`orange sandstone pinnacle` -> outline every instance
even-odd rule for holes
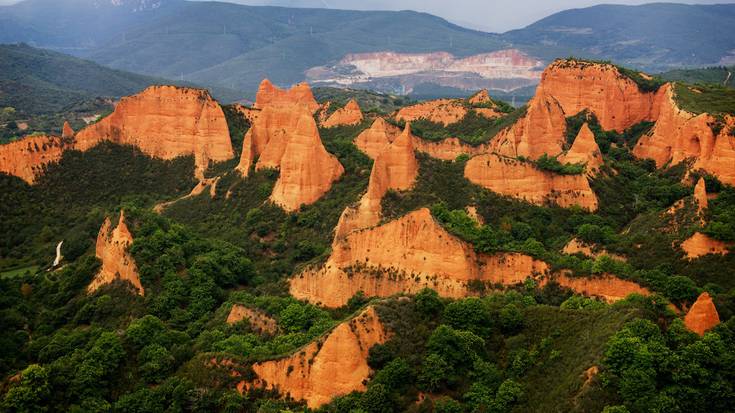
[[[389,334],[381,322],[375,309],[371,306],[354,318],[339,325],[325,336],[301,349],[289,357],[253,364],[253,370],[257,378],[251,382],[243,382],[238,385],[239,390],[254,388],[264,388],[273,389],[296,400],[305,401],[309,408],[314,409],[328,403],[336,397],[348,394],[354,391],[364,391],[371,372],[367,359],[370,348],[377,344],[382,344],[388,340]]]
[[[330,128],[338,126],[349,126],[359,124],[363,119],[363,115],[359,105],[354,99],[351,99],[344,108],[341,108],[334,112],[322,125],[325,128]]]
[[[258,109],[263,109],[268,106],[275,105],[292,105],[294,104],[306,107],[312,115],[321,107],[314,97],[309,85],[305,83],[300,83],[287,90],[280,89],[271,83],[268,79],[264,79],[261,83],[258,90],[254,107]]]
[[[588,177],[596,175],[603,163],[602,155],[593,133],[590,129],[587,123],[584,123],[577,136],[570,150],[559,158],[560,162],[574,164],[580,163],[585,164]]]
[[[125,218],[124,211],[121,211],[119,220],[117,225],[113,230],[109,217],[106,218],[100,230],[96,244],[96,256],[103,262],[100,270],[87,288],[88,293],[92,293],[102,286],[110,283],[117,279],[119,279],[129,282],[137,290],[139,295],[144,295],[144,289],[141,284],[136,264],[128,250],[133,241],[133,237],[125,223]]]
[[[383,118],[379,117],[373,123],[371,127],[365,130],[359,134],[354,143],[360,150],[374,160],[401,132],[399,128],[386,122]]]
[[[687,328],[701,336],[703,336],[705,332],[717,326],[720,322],[719,315],[711,297],[707,292],[703,292],[698,298],[685,317],[684,321]]]
[[[62,138],[73,138],[74,134],[74,131],[68,121],[65,121],[63,125],[62,132]]]

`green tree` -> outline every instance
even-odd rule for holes
[[[51,393],[51,388],[49,384],[49,372],[43,367],[36,364],[32,364],[22,371],[19,384],[13,386],[6,394],[3,401],[3,409],[9,412],[22,413],[44,412],[48,410],[47,404]]]

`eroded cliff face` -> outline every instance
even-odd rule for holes
[[[234,304],[231,309],[226,320],[227,324],[235,324],[243,320],[247,320],[255,331],[262,333],[275,334],[278,330],[277,321],[260,310],[247,307],[239,304]]]
[[[708,207],[708,196],[706,190],[706,184],[704,178],[700,177],[700,178],[695,186],[693,197],[698,210],[698,213],[702,214]]]
[[[642,92],[634,81],[624,75],[614,66],[610,64],[593,63],[570,60],[558,60],[547,67],[542,76],[541,83],[541,93],[553,96],[568,116],[574,115],[584,110],[588,110],[595,114],[604,130],[614,130],[620,132],[640,122],[657,120],[658,102],[664,93],[660,90],[655,93]]]
[[[118,279],[129,282],[137,291],[139,295],[144,295],[144,289],[140,281],[137,266],[128,249],[133,242],[133,238],[125,222],[124,211],[121,211],[117,226],[113,230],[110,218],[106,218],[99,232],[96,244],[96,256],[103,262],[100,270],[87,288],[87,293],[92,293],[102,286],[110,283]]]
[[[314,97],[310,87],[307,83],[300,83],[287,90],[280,89],[271,83],[268,79],[264,79],[261,83],[258,90],[254,107],[258,109],[263,109],[268,106],[277,105],[300,105],[306,107],[312,115],[321,107]]]
[[[38,175],[42,174],[46,165],[60,160],[65,150],[72,148],[72,142],[68,139],[51,136],[41,135],[43,136],[31,136],[5,144],[0,144],[0,173],[3,173],[21,178],[29,184],[33,184]]]
[[[357,206],[346,208],[341,216],[335,231],[337,240],[355,230],[369,227],[379,224],[381,217],[381,200],[389,190],[406,191],[414,185],[418,174],[418,163],[415,156],[410,126],[408,123],[403,132],[377,156],[372,169],[367,191]]]
[[[265,107],[244,137],[241,159],[236,169],[244,176],[248,176],[253,161],[258,158],[255,169],[280,169],[280,174],[270,198],[275,203],[287,211],[296,211],[303,205],[308,205],[315,202],[331,189],[332,184],[344,173],[344,169],[335,156],[326,151],[322,143],[314,117],[307,106],[299,104],[272,104]]]
[[[62,138],[71,138],[73,137],[75,132],[74,131],[68,121],[65,121],[63,125],[62,132]]]
[[[386,122],[383,118],[379,117],[373,123],[371,127],[360,133],[353,143],[364,153],[372,159],[374,159],[392,142],[400,135],[401,131],[399,128]]]
[[[715,327],[720,323],[720,318],[711,296],[707,292],[703,292],[698,298],[685,317],[684,322],[687,328],[701,336],[703,336],[706,332]]]
[[[632,294],[638,294],[646,296],[651,294],[649,290],[631,281],[623,280],[608,274],[597,277],[573,277],[563,274],[559,274],[551,278],[563,287],[571,289],[577,293],[595,297],[600,297],[609,302],[615,302],[623,299]]]
[[[633,150],[634,155],[641,158],[652,158],[659,168],[669,163],[676,164],[688,159],[694,159],[693,170],[702,169],[716,176],[724,183],[735,184],[735,170],[732,166],[735,162],[735,137],[729,134],[735,127],[735,116],[725,116],[723,126],[716,136],[711,127],[718,120],[706,113],[695,115],[679,108],[674,98],[674,88],[669,84],[661,88],[664,95],[659,104],[658,119],[651,133],[641,138]]]
[[[363,119],[363,114],[359,105],[354,99],[351,99],[344,108],[341,108],[335,111],[327,120],[322,123],[322,126],[326,128],[330,128],[338,126],[349,126],[359,124]]]
[[[575,205],[594,212],[598,206],[597,198],[584,175],[559,175],[537,169],[531,164],[517,160],[503,157],[496,154],[484,154],[470,159],[466,166],[464,175],[469,181],[501,194],[523,199],[534,204],[543,205],[551,201],[562,207],[569,207]]]
[[[197,176],[203,179],[203,171],[207,169],[210,161],[217,162],[225,161],[233,158],[234,154],[225,117],[220,105],[204,90],[166,86],[152,86],[139,94],[123,98],[118,104],[112,114],[78,132],[75,137],[75,149],[85,151],[106,140],[121,144],[134,145],[147,155],[163,159],[172,159],[180,156],[193,155],[195,159]]]
[[[593,133],[586,122],[580,130],[569,151],[562,155],[558,160],[562,163],[566,163],[575,164],[580,163],[585,164],[587,175],[592,176],[596,175],[604,162],[602,156],[601,152],[597,144]]]
[[[513,284],[524,281],[528,277],[544,273],[549,268],[546,264],[524,255],[512,253],[491,255],[477,255],[472,246],[448,233],[433,218],[429,210],[425,208],[411,213],[397,220],[375,227],[355,231],[335,240],[331,257],[322,267],[307,269],[290,280],[290,291],[295,297],[330,307],[343,306],[357,291],[362,291],[368,296],[388,296],[398,293],[415,293],[426,287],[435,289],[439,294],[449,297],[463,297],[474,294],[468,285],[472,280],[492,283]]]
[[[380,321],[378,314],[373,307],[369,307],[350,321],[339,325],[327,335],[299,350],[290,357],[277,360],[256,363],[252,366],[257,378],[252,383],[241,383],[240,388],[265,388],[278,390],[283,396],[287,395],[296,400],[305,401],[308,407],[314,409],[328,403],[336,397],[348,394],[354,391],[365,391],[371,370],[368,365],[367,359],[370,348],[377,344],[381,344],[388,340],[389,334]]]
[[[586,256],[595,258],[604,255],[606,255],[612,258],[622,261],[626,261],[626,258],[622,256],[610,253],[605,249],[595,245],[588,244],[577,238],[572,238],[565,246],[562,251],[565,254],[573,255],[574,254],[582,254]]]
[[[414,145],[416,150],[437,159],[452,161],[461,155],[473,156],[489,152],[489,146],[485,144],[474,146],[467,144],[456,138],[447,138],[437,142],[429,141],[418,137],[414,137]]]
[[[467,109],[464,105],[462,99],[438,99],[419,103],[415,105],[405,107],[400,109],[396,115],[396,119],[401,121],[410,122],[422,119],[428,120],[432,122],[442,124],[446,126],[457,122],[463,119],[467,113]]]
[[[693,259],[710,254],[715,254],[724,255],[728,253],[730,244],[712,238],[705,234],[700,232],[697,232],[682,243],[681,247],[688,259]]]

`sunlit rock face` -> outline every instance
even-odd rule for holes
[[[576,164],[580,163],[585,165],[585,169],[588,176],[595,176],[604,162],[601,151],[595,140],[595,138],[587,123],[585,123],[580,130],[569,151],[559,157],[559,161],[563,163]]]
[[[90,149],[105,140],[124,145],[133,145],[149,156],[165,159],[171,159],[182,156],[193,155],[195,159],[197,176],[201,179],[210,162],[221,162],[234,158],[234,153],[225,116],[219,104],[204,90],[171,86],[152,86],[139,94],[124,98],[118,103],[113,113],[98,122],[79,131],[75,137],[75,148],[84,151]]]
[[[701,336],[706,332],[715,327],[720,323],[720,318],[711,296],[706,291],[700,295],[695,303],[694,303],[685,317],[684,321],[687,328]]]
[[[102,286],[119,279],[130,283],[140,295],[144,295],[144,288],[142,287],[136,263],[128,251],[133,242],[133,237],[126,225],[124,211],[121,211],[117,226],[113,230],[110,218],[106,218],[99,232],[96,244],[96,255],[102,262],[101,268],[87,289],[89,293],[94,292]]]
[[[42,135],[40,136],[32,136],[24,138],[5,144],[0,145],[0,173],[16,176],[20,178],[29,184],[35,183],[37,177],[43,173],[46,165],[59,161],[63,155],[64,151],[72,148],[72,141],[66,138],[61,138],[53,136]]]
[[[388,340],[389,335],[372,305],[354,318],[339,325],[325,336],[301,349],[291,356],[276,360],[260,362],[253,365],[253,370],[257,378],[250,382],[243,382],[238,386],[241,390],[253,388],[266,388],[276,390],[284,396],[288,396],[299,401],[305,401],[308,407],[314,409],[328,403],[336,397],[348,394],[355,391],[364,391],[371,372],[367,360],[370,348],[377,344],[381,344]]]
[[[358,124],[363,121],[363,115],[359,104],[353,99],[348,102],[346,106],[337,110],[322,123],[322,127],[329,128],[340,126],[350,126]]]

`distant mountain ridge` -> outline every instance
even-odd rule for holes
[[[267,77],[278,84],[287,85],[307,79],[307,70],[320,67],[337,67],[349,54],[390,52],[404,54],[448,53],[460,58],[516,49],[533,58],[548,62],[557,57],[571,55],[614,62],[654,72],[682,67],[711,66],[735,61],[735,5],[688,5],[659,3],[640,6],[599,6],[556,13],[523,29],[501,34],[486,33],[461,27],[429,14],[407,11],[394,12],[247,6],[232,3],[176,0],[26,0],[15,5],[0,7],[0,43],[23,42],[80,56],[117,69],[238,90],[252,95],[261,79]],[[382,89],[394,91],[403,86],[391,79]],[[430,65],[416,73],[431,72]],[[479,74],[468,72],[470,78]]]

